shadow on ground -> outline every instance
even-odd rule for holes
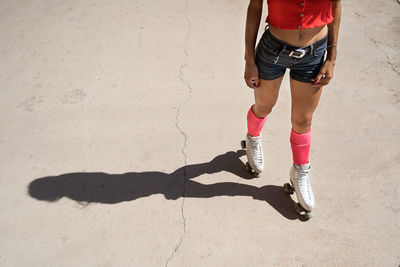
[[[39,200],[53,202],[63,197],[67,197],[82,203],[89,203],[93,202],[113,204],[125,201],[129,201],[155,194],[163,194],[166,199],[175,200],[183,196],[195,198],[208,198],[218,196],[248,196],[257,200],[266,201],[281,214],[288,219],[301,219],[293,209],[293,200],[285,194],[281,186],[269,185],[261,187],[232,182],[226,182],[210,184],[202,184],[191,179],[204,174],[210,174],[225,171],[246,179],[252,178],[239,158],[245,154],[244,149],[219,155],[209,162],[184,166],[169,174],[162,172],[131,172],[122,174],[92,173],[70,173],[54,176],[39,178],[31,182],[28,187],[29,195]]]

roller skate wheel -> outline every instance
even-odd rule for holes
[[[306,219],[310,219],[314,217],[314,214],[311,210],[310,212],[306,212],[304,215],[304,216]]]
[[[258,178],[260,177],[260,173],[255,172],[251,167],[249,163],[247,161],[246,165],[246,169],[250,172],[253,177]]]
[[[301,205],[300,203],[294,203],[294,207],[296,212],[301,215],[301,214],[304,210],[304,209]]]
[[[252,170],[252,169],[247,161],[246,165],[246,169],[251,172]]]
[[[294,193],[294,190],[292,185],[288,183],[285,183],[283,186],[284,192],[290,195]]]
[[[240,144],[241,144],[242,149],[245,149],[246,147],[246,141],[244,140],[242,140]]]

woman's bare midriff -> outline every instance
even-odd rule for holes
[[[273,36],[282,41],[289,44],[297,47],[301,47],[310,45],[315,42],[322,39],[326,35],[328,30],[327,25],[322,26],[318,27],[298,30],[286,30],[280,29],[270,25],[270,31]]]

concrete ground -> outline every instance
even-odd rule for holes
[[[290,126],[290,97],[287,76],[282,86],[278,102],[263,130],[266,171],[260,179],[251,179],[244,166],[245,157],[239,143],[246,133],[245,115],[254,100],[252,91],[244,84],[244,31],[247,1],[190,1],[120,0],[116,1],[2,0],[0,4],[0,86],[1,90],[0,137],[1,160],[0,199],[2,214],[0,224],[0,266],[301,266],[398,266],[400,262],[400,208],[399,204],[400,124],[400,4],[394,0],[361,1],[343,1],[343,14],[335,78],[324,91],[313,121],[313,141],[311,150],[312,182],[317,201],[314,220],[304,221],[293,211],[292,200],[282,191],[282,184],[287,182],[291,159],[289,140]],[[260,33],[263,29],[266,13],[264,9]]]

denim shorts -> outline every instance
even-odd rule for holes
[[[288,44],[278,39],[271,34],[267,27],[256,47],[255,54],[255,61],[258,68],[259,78],[266,80],[273,80],[280,77],[285,74],[286,69],[290,68],[290,77],[295,80],[307,83],[312,83],[311,79],[317,76],[321,67],[325,60],[325,55],[327,47],[327,35],[322,39],[307,47],[296,47]],[[293,51],[297,49],[307,49],[308,52],[301,58],[291,56],[287,53],[283,53],[285,49]],[[280,44],[279,47],[276,43]],[[315,49],[313,48],[319,46]]]

